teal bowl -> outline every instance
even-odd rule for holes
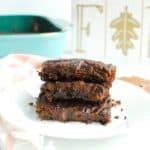
[[[64,47],[65,37],[69,26],[66,24],[61,20],[48,19],[48,18],[42,16],[28,15],[2,15],[4,16],[0,16],[0,57],[3,57],[9,54],[30,54],[44,56],[51,58],[60,58],[62,54]]]

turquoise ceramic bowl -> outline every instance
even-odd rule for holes
[[[66,32],[68,28],[67,25],[64,25],[61,20],[51,20],[45,17],[40,16],[26,15],[8,15],[6,16],[0,16],[0,57],[3,57],[9,54],[30,54],[44,56],[51,58],[60,58],[62,54],[64,47],[65,38]]]

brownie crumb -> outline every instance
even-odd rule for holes
[[[32,102],[30,102],[29,105],[32,106],[35,104]]]
[[[124,120],[128,119],[127,118],[127,116],[124,116]]]
[[[121,105],[121,101],[117,100],[118,101],[112,100],[112,107],[116,106]]]
[[[143,85],[139,84],[139,87],[143,87]]]
[[[118,119],[119,119],[119,116],[116,116],[113,118]]]
[[[121,108],[121,113],[123,110],[123,108]]]
[[[121,101],[119,100],[115,102],[117,103],[116,104],[120,105],[121,103]]]

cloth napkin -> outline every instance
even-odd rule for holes
[[[14,55],[12,54],[13,55],[8,55],[8,56],[0,60],[0,92],[2,92],[7,88],[12,85],[24,80],[25,80],[30,77],[31,77],[35,74],[35,70],[37,70],[40,68],[42,61],[43,63],[44,58],[31,55],[27,55],[19,54]],[[27,138],[32,136],[27,136],[26,134],[15,127],[10,126],[8,123],[4,122],[3,117],[2,119],[0,115],[0,150],[25,150],[33,150],[38,148],[34,145],[33,144],[38,142],[39,139],[33,138],[34,140],[36,139],[37,141],[31,141],[31,138]]]
[[[131,77],[120,77],[119,79],[133,84],[142,88],[147,92],[150,94],[150,79],[145,79],[141,77],[133,76],[129,76]]]

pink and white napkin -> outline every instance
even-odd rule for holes
[[[4,91],[7,88],[12,85],[25,80],[35,75],[35,71],[39,69],[44,59],[45,58],[30,55],[16,54],[11,54],[13,55],[8,55],[8,56],[0,60],[0,92]],[[37,142],[31,140],[32,138],[29,138],[27,137],[26,133],[19,130],[18,130],[7,123],[3,121],[3,117],[2,119],[0,115],[0,150],[25,150],[33,150],[38,149],[32,144]],[[35,141],[36,138],[33,138]],[[29,140],[27,141],[28,138]]]

